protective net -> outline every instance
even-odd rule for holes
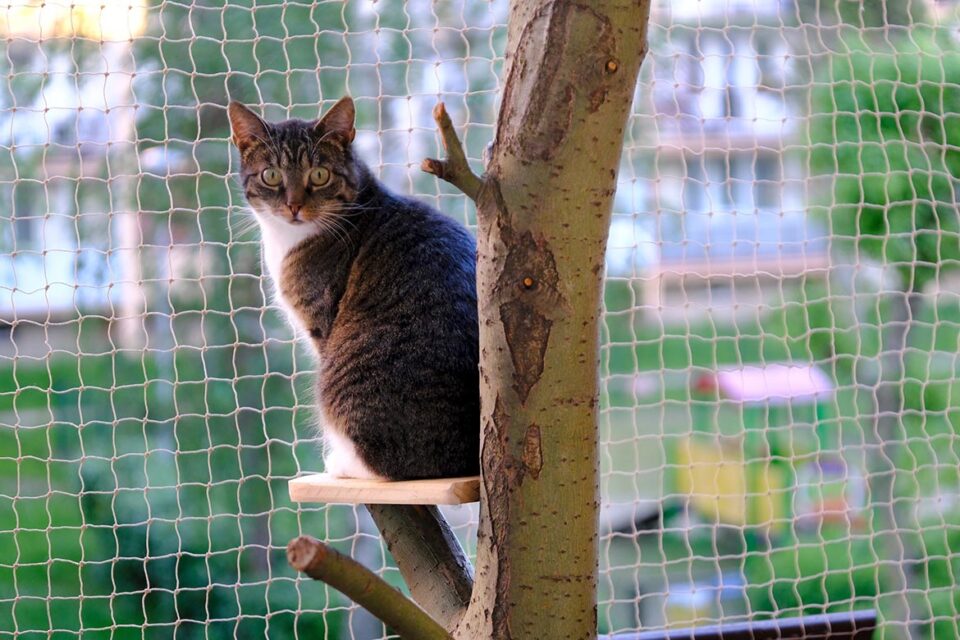
[[[506,32],[506,1],[250,2],[8,1],[0,12],[0,271],[0,637],[169,638],[382,638],[387,632],[365,612],[322,584],[300,579],[286,563],[284,545],[302,532],[327,540],[399,585],[402,581],[364,509],[297,506],[286,495],[289,478],[321,468],[310,391],[312,359],[285,324],[261,274],[258,237],[237,186],[225,110],[229,98],[261,108],[268,118],[314,117],[346,92],[357,100],[359,154],[397,191],[415,194],[472,226],[474,210],[461,194],[418,170],[421,159],[439,152],[430,109],[445,100],[476,169],[493,133]],[[955,383],[960,339],[958,179],[960,175],[960,23],[952,1],[700,0],[654,4],[650,44],[629,126],[608,250],[602,342],[600,633],[612,633],[876,608],[885,638],[954,638],[960,606],[960,386]],[[465,507],[445,510],[468,550],[474,550],[476,511]]]

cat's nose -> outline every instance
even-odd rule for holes
[[[300,210],[301,212],[302,205],[298,204],[287,204],[288,207],[291,213],[292,218],[296,220],[299,216]]]

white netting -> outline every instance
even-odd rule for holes
[[[127,0],[11,2],[0,8],[0,191],[0,405],[0,637],[383,637],[382,626],[329,588],[295,577],[282,550],[300,532],[327,539],[399,585],[400,578],[363,509],[298,507],[287,499],[287,479],[320,466],[310,408],[311,360],[268,300],[254,232],[238,190],[224,107],[229,98],[264,108],[267,118],[312,117],[347,91],[357,100],[360,153],[388,184],[473,224],[473,210],[461,195],[418,170],[422,158],[439,152],[430,109],[444,99],[477,167],[493,131],[505,39],[506,2],[135,2]],[[956,196],[960,154],[960,47],[952,2],[703,0],[655,4],[650,45],[628,134],[609,247],[602,349],[600,631],[605,633],[878,607],[892,637],[958,638],[960,559],[960,387],[955,383],[960,333]],[[462,507],[446,511],[472,552],[476,512]]]

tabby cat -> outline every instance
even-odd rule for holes
[[[355,114],[353,101],[345,96],[317,121],[288,120],[270,124],[236,101],[228,105],[233,141],[240,153],[240,181],[261,230],[263,258],[281,304],[296,330],[309,338],[317,358],[317,404],[325,442],[325,470],[335,476],[393,480],[472,475],[478,472],[479,420],[478,337],[474,241],[467,229],[425,204],[390,192],[354,154]]]

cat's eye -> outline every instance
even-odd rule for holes
[[[311,170],[309,176],[309,180],[312,186],[317,187],[324,187],[330,183],[332,176],[331,172],[327,169],[323,167],[318,167]]]
[[[275,187],[280,185],[282,181],[282,175],[279,170],[272,168],[266,168],[261,174],[261,179],[264,184],[271,187]]]

